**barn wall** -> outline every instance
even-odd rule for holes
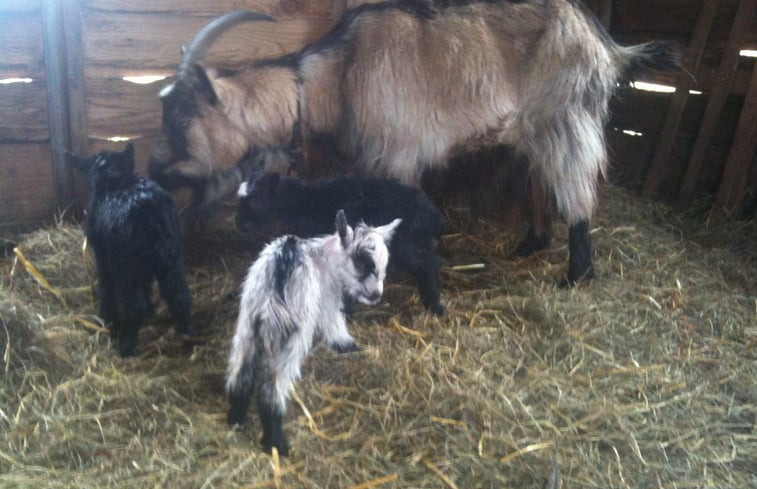
[[[61,34],[68,63],[63,83],[71,110],[63,114],[53,113],[66,121],[68,147],[87,152],[124,146],[108,138],[126,137],[136,142],[138,171],[145,172],[147,157],[159,131],[161,111],[156,92],[169,82],[179,60],[180,47],[211,19],[229,10],[244,7],[274,15],[278,23],[240,24],[225,34],[211,50],[206,61],[212,65],[230,67],[261,57],[273,56],[296,49],[325,32],[345,8],[372,0],[59,0],[63,6]],[[51,218],[59,208],[59,203],[84,196],[82,180],[69,172],[53,159],[48,98],[52,78],[47,77],[44,38],[50,23],[46,0],[0,0],[0,78],[29,77],[32,83],[0,84],[0,225]],[[624,89],[612,104],[612,119],[608,130],[614,178],[640,190],[645,183],[672,95]],[[673,201],[677,196],[717,74],[739,0],[720,0],[695,79],[694,88],[704,93],[690,96],[660,183],[659,197]],[[590,7],[599,13],[619,42],[628,44],[655,38],[675,39],[688,46],[703,2],[699,0],[586,0]],[[753,59],[740,59],[727,100],[707,150],[706,161],[697,185],[697,192],[710,195],[717,191],[729,155],[754,65]],[[168,80],[140,86],[123,80],[123,76],[166,75]],[[757,163],[753,162],[747,174],[747,194],[757,195]],[[753,23],[744,41],[744,48],[757,48],[757,25]],[[655,80],[674,85],[675,75],[655,76]],[[631,130],[638,135],[631,136],[622,131]]]
[[[0,223],[4,220],[31,219],[44,216],[54,207],[53,180],[50,164],[50,152],[47,116],[47,98],[42,29],[42,21],[39,0],[0,1],[0,80],[15,77],[32,78],[32,83],[0,84]]]
[[[145,173],[148,154],[160,130],[161,108],[156,94],[170,79],[145,85],[123,81],[124,76],[151,75],[172,76],[180,59],[180,49],[199,29],[216,16],[236,8],[246,8],[273,15],[279,22],[246,24],[233,27],[211,49],[206,59],[213,66],[231,67],[257,58],[275,56],[294,50],[323,34],[331,25],[334,6],[332,0],[60,0],[65,10],[63,31],[77,23],[82,35],[69,41],[82,53],[81,80],[84,119],[68,129],[70,147],[92,152],[104,149],[121,149],[124,143],[109,141],[114,137],[128,137],[136,144],[137,170]],[[49,81],[45,70],[44,13],[39,0],[0,0],[0,80],[12,77],[27,77],[34,80],[30,83],[0,84],[0,226],[52,218],[59,208],[51,153],[47,89]],[[79,176],[73,176],[72,195],[61,196],[63,202],[75,197],[80,205],[84,192],[84,184]],[[77,90],[76,70],[67,81],[67,90]],[[64,114],[68,121],[74,120],[75,114]]]
[[[690,95],[686,102],[680,124],[674,138],[671,153],[660,173],[658,186],[650,196],[681,205],[690,206],[693,202],[682,198],[680,191],[702,124],[710,97],[719,82],[718,74],[740,0],[720,0],[714,15],[698,69],[690,74],[693,82],[690,88],[702,93]],[[661,135],[672,95],[623,88],[611,104],[612,116],[608,133],[614,179],[640,191],[650,177],[649,167]],[[625,45],[656,38],[677,40],[683,46],[688,46],[704,2],[690,0],[638,0],[612,2],[611,31],[614,38]],[[731,155],[734,137],[755,66],[754,58],[739,57],[724,106],[718,117],[714,132],[706,147],[704,163],[696,185],[697,204],[709,203],[719,190],[726,162]],[[757,160],[752,150],[750,169],[745,174],[746,184],[737,215],[753,217],[757,192]],[[753,18],[739,49],[757,49],[757,18]],[[656,75],[653,81],[675,86],[677,74]],[[623,130],[634,131],[634,135],[626,134]],[[751,131],[757,138],[757,127]]]

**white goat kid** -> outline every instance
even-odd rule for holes
[[[373,227],[361,224],[351,229],[341,209],[336,215],[337,233],[305,240],[291,235],[279,237],[264,248],[249,270],[243,286],[238,322],[230,353],[226,385],[230,406],[227,418],[230,425],[248,423],[247,410],[251,396],[255,393],[263,429],[263,447],[267,452],[276,447],[280,455],[288,455],[289,447],[282,425],[290,385],[300,377],[300,369],[316,338],[320,337],[334,350],[341,353],[360,350],[348,330],[344,313],[345,300],[354,300],[369,306],[380,302],[389,254],[387,246],[402,219],[396,219],[385,226]]]

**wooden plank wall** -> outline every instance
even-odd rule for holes
[[[158,134],[161,113],[157,93],[169,80],[146,85],[125,82],[123,76],[146,75],[172,75],[180,58],[180,47],[211,19],[228,10],[245,7],[275,16],[278,23],[241,24],[228,32],[213,46],[206,61],[214,66],[231,67],[251,60],[292,51],[323,34],[345,8],[372,0],[64,0],[64,17],[67,29],[78,23],[82,32],[66,42],[69,50],[80,49],[81,66],[67,64],[70,90],[69,114],[72,147],[94,152],[104,148],[120,149],[124,144],[107,140],[115,136],[132,138],[136,145],[139,172],[145,172],[147,156]],[[0,0],[0,80],[12,77],[29,77],[32,83],[0,84],[0,225],[53,217],[57,208],[50,139],[42,2],[59,0]],[[672,96],[624,89],[612,103],[612,118],[608,131],[613,164],[613,178],[641,190]],[[660,198],[675,200],[707,103],[708,94],[713,90],[720,62],[739,0],[720,0],[692,88],[704,93],[688,97],[660,187]],[[586,0],[590,7],[603,14],[614,38],[625,45],[655,38],[675,39],[688,46],[703,0]],[[741,59],[719,121],[715,128],[696,190],[701,194],[715,194],[732,143],[751,78],[753,59]],[[757,48],[757,26],[752,25],[745,36],[744,47]],[[757,194],[757,164],[752,165],[746,193]],[[675,84],[675,75],[659,76],[655,80]],[[75,184],[78,195],[83,195],[83,182],[79,178]],[[629,136],[624,130],[642,134]]]
[[[295,50],[326,32],[333,22],[333,0],[75,0],[64,3],[64,8],[76,8],[79,12],[64,11],[65,22],[81,21],[81,33],[84,121],[78,125],[86,134],[71,134],[73,140],[84,140],[85,151],[94,152],[104,149],[121,149],[124,143],[109,141],[114,136],[129,137],[135,142],[138,172],[145,173],[147,158],[160,129],[161,109],[157,94],[169,80],[143,85],[123,81],[124,76],[147,75],[173,75],[180,58],[180,50],[202,26],[218,15],[237,8],[248,8],[274,16],[279,22],[238,25],[224,34],[209,52],[206,61],[213,66],[232,67],[258,58],[274,56]],[[0,226],[23,222],[51,219],[57,211],[50,138],[42,11],[40,2],[57,0],[0,0],[0,80],[15,77],[33,78],[31,83],[0,84]],[[79,177],[74,183],[80,201],[84,193],[84,183]],[[73,113],[81,107],[71,107]]]
[[[50,160],[46,81],[42,20],[39,0],[0,1],[0,80],[12,78],[26,78],[34,80],[28,83],[0,84],[0,222],[42,218],[47,215],[55,204],[54,184]]]
[[[612,116],[608,133],[614,179],[639,190],[643,187],[646,195],[672,203],[678,202],[685,175],[694,150],[711,93],[721,91],[718,74],[740,0],[721,0],[716,9],[697,70],[691,74],[692,78],[689,88],[702,93],[691,94],[686,98],[679,126],[670,144],[669,156],[656,171],[654,186],[647,180],[648,172],[673,94],[650,93],[631,89],[623,89],[611,104]],[[611,29],[613,37],[622,43],[629,44],[653,38],[665,38],[675,40],[688,47],[703,4],[699,1],[673,0],[638,0],[634,2],[614,1]],[[708,128],[711,132],[700,174],[693,185],[696,206],[707,205],[718,191],[755,66],[754,58],[740,57],[716,124]],[[757,191],[757,160],[752,149],[752,172],[742,190],[739,217],[754,216]],[[753,19],[741,44],[740,49],[757,49],[757,20]],[[676,74],[657,76],[655,81],[675,86]],[[625,134],[622,130],[630,130],[643,136]],[[751,128],[752,137],[757,137],[757,129]],[[654,10],[655,16],[646,15]]]

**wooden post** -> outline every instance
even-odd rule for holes
[[[728,39],[724,54],[718,70],[716,82],[710,95],[703,119],[683,180],[678,199],[678,206],[683,208],[690,205],[696,188],[710,143],[711,138],[715,130],[730,89],[732,79],[738,63],[739,53],[742,42],[751,25],[757,0],[740,0]]]
[[[48,117],[54,182],[56,191],[56,200],[60,209],[64,209],[70,202],[70,173],[67,169],[63,154],[67,146],[69,138],[68,131],[68,117],[66,96],[65,59],[63,28],[63,7],[62,2],[51,0],[40,2],[43,20],[45,63],[47,78]]]
[[[682,64],[682,70],[676,81],[676,90],[670,102],[659,140],[642,189],[642,195],[649,198],[656,198],[667,168],[675,139],[688,98],[693,76],[697,73],[701,59],[711,27],[719,2],[718,0],[703,1],[692,36],[691,42]]]
[[[40,2],[43,16],[45,61],[47,75],[48,117],[54,182],[56,191],[56,198],[59,209],[66,209],[74,199],[72,173],[64,158],[64,151],[71,150],[79,154],[86,154],[88,150],[87,143],[86,105],[85,100],[81,8],[80,0],[46,0]]]
[[[755,149],[757,145],[757,62],[753,68],[751,80],[744,101],[735,135],[729,154],[713,208],[713,215],[719,215],[723,217],[730,217],[740,208],[749,178],[750,166],[755,157]]]
[[[69,133],[69,146],[72,151],[78,154],[86,154],[88,150],[88,139],[84,66],[84,55],[81,0],[60,0],[63,5],[65,68],[67,87],[67,97]]]
[[[82,0],[60,0],[63,6],[65,69],[67,85],[68,131],[68,148],[75,154],[84,155],[89,152],[89,144],[86,106],[86,92],[85,88],[82,4]],[[82,210],[85,205],[84,196],[86,196],[87,180],[85,176],[69,170],[73,174],[69,182],[68,194],[71,200],[75,203],[76,211]]]

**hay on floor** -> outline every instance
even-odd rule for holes
[[[18,250],[0,261],[0,336],[3,355],[0,397],[0,487],[381,488],[754,487],[757,483],[757,297],[757,233],[754,222],[706,228],[700,220],[686,219],[608,186],[592,229],[597,276],[572,290],[558,286],[568,257],[564,226],[557,226],[551,249],[525,260],[508,257],[517,243],[512,229],[450,207],[451,230],[442,242],[445,318],[430,317],[421,307],[411,281],[390,281],[382,306],[357,311],[350,328],[365,351],[341,356],[319,347],[305,365],[284,423],[294,451],[289,459],[277,459],[260,452],[258,418],[247,432],[226,428],[223,380],[227,351],[236,316],[239,282],[262,242],[239,237],[228,222],[188,235],[187,265],[197,327],[211,340],[189,350],[180,345],[163,304],[140,334],[138,358],[120,360],[96,315],[92,258],[82,250],[83,236],[78,225],[62,224],[17,237]]]

